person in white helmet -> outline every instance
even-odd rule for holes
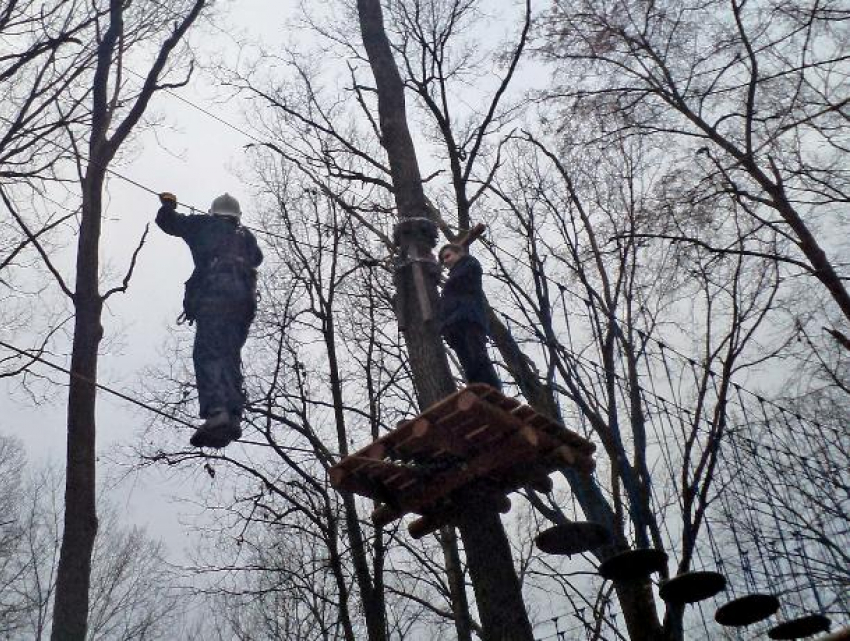
[[[195,267],[187,283],[183,304],[185,320],[196,324],[193,357],[201,416],[205,421],[189,440],[192,446],[222,448],[241,437],[241,417],[246,402],[241,364],[241,352],[256,310],[256,271],[263,258],[254,235],[240,224],[241,209],[237,200],[226,193],[214,200],[208,215],[185,215],[176,212],[177,198],[167,191],[159,195],[161,206],[156,217],[156,223],[165,233],[182,238],[190,248]]]

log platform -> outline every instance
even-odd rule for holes
[[[509,493],[528,485],[543,492],[551,489],[550,472],[568,465],[588,474],[594,469],[594,444],[544,415],[486,385],[477,383],[464,388],[433,405],[417,417],[400,423],[396,429],[341,460],[330,469],[330,480],[335,489],[351,491],[379,502],[372,515],[375,526],[384,526],[410,512],[421,515],[408,528],[413,538],[419,538],[450,522],[470,499],[504,513],[510,509]]]

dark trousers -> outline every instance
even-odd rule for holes
[[[200,309],[196,319],[196,330],[193,355],[201,417],[206,418],[215,410],[222,408],[240,417],[246,401],[243,385],[241,350],[246,341],[253,313],[246,309],[226,309],[218,308],[218,311]]]
[[[443,336],[446,342],[455,353],[459,361],[467,383],[479,382],[487,384],[499,390],[503,388],[487,351],[487,335],[483,327],[476,323],[470,323],[458,322],[443,328]]]

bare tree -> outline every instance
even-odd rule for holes
[[[58,160],[72,158],[72,151],[60,142],[67,127],[72,124],[83,124],[89,114],[84,102],[88,94],[86,83],[79,81],[90,71],[95,52],[86,43],[93,25],[103,10],[76,0],[69,2],[36,2],[32,0],[10,0],[0,12],[0,39],[4,46],[4,53],[0,61],[0,88],[4,104],[0,113],[0,173],[6,185],[60,179]]]
[[[0,485],[4,498],[4,520],[0,526],[0,630],[6,639],[45,639],[50,631],[61,535],[62,495],[62,476],[51,463],[32,466],[24,473],[26,458],[20,445],[10,438],[0,436]],[[173,631],[185,614],[178,585],[179,575],[167,562],[162,544],[151,540],[142,529],[127,526],[120,522],[118,510],[113,505],[103,504],[99,508],[104,526],[96,539],[93,557],[91,623],[86,638],[90,640],[171,638]]]
[[[4,176],[15,177],[17,166],[42,179],[57,176],[64,157],[74,162],[81,194],[74,288],[71,287],[29,227],[25,224],[21,204],[2,190],[3,203],[24,232],[25,242],[34,245],[49,272],[75,309],[68,402],[68,442],[64,529],[57,579],[53,631],[53,639],[83,639],[86,635],[91,558],[97,527],[95,503],[95,414],[98,349],[103,333],[101,314],[106,299],[127,289],[139,249],[133,254],[123,283],[100,293],[99,248],[103,210],[103,188],[110,164],[143,116],[153,95],[163,88],[181,86],[187,79],[169,83],[161,78],[171,71],[169,61],[206,4],[204,0],[167,6],[156,3],[127,4],[114,0],[107,3],[8,3],[0,16],[0,25],[12,30],[19,29],[32,41],[4,60],[3,75],[20,77],[24,82],[2,85],[22,94],[22,107],[6,122],[2,147]],[[151,42],[157,43],[147,72],[137,75],[130,65],[144,60],[143,49],[150,51]],[[40,150],[59,144],[59,151],[39,157]]]
[[[48,333],[67,321],[67,315],[47,309],[54,301],[38,304],[30,294],[43,288],[44,265],[41,257],[63,247],[65,225],[74,215],[75,207],[65,205],[63,165],[73,155],[64,137],[67,126],[85,124],[89,113],[85,103],[89,85],[84,79],[91,69],[94,53],[88,42],[99,9],[84,2],[43,2],[13,0],[4,4],[0,14],[0,117],[0,213],[0,286],[3,303],[3,326],[10,332],[22,327],[31,327],[49,317]],[[24,374],[31,362],[16,355],[4,357],[3,375],[17,378],[29,393]],[[19,203],[32,203],[25,213],[20,212]],[[35,348],[39,354],[44,347],[43,340]]]
[[[605,135],[675,136],[694,154],[699,172],[690,191],[695,202],[720,191],[730,194],[758,223],[757,228],[791,241],[794,252],[775,253],[769,240],[756,233],[737,251],[766,253],[819,280],[843,314],[845,325],[850,316],[850,301],[845,284],[845,262],[836,259],[841,246],[827,246],[816,236],[820,225],[833,225],[835,208],[848,200],[847,149],[841,140],[847,129],[846,40],[846,12],[830,4],[754,2],[592,2],[565,0],[556,2],[544,21],[539,50],[558,63],[563,85],[551,93],[552,99],[611,116]],[[709,238],[698,238],[702,247],[722,252]],[[694,238],[674,237],[676,241],[693,242]]]
[[[4,514],[0,520],[0,633],[8,636],[20,628],[25,609],[25,605],[13,590],[13,586],[20,578],[22,572],[17,552],[25,536],[20,522],[22,481],[25,458],[22,445],[16,440],[0,435],[0,498],[0,513]]]

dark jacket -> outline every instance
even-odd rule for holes
[[[465,255],[450,269],[448,278],[443,287],[440,300],[440,313],[441,327],[444,332],[451,326],[460,323],[474,323],[480,325],[485,331],[489,330],[486,312],[486,301],[482,287],[482,269],[480,264],[473,256]]]
[[[235,304],[246,303],[253,306],[255,302],[256,269],[264,259],[253,234],[231,218],[208,215],[183,215],[168,207],[160,207],[156,217],[156,223],[165,233],[182,238],[188,245],[191,251],[195,267],[192,275],[186,283],[186,296],[184,306],[187,317],[192,320],[194,307],[199,300],[225,300]]]

